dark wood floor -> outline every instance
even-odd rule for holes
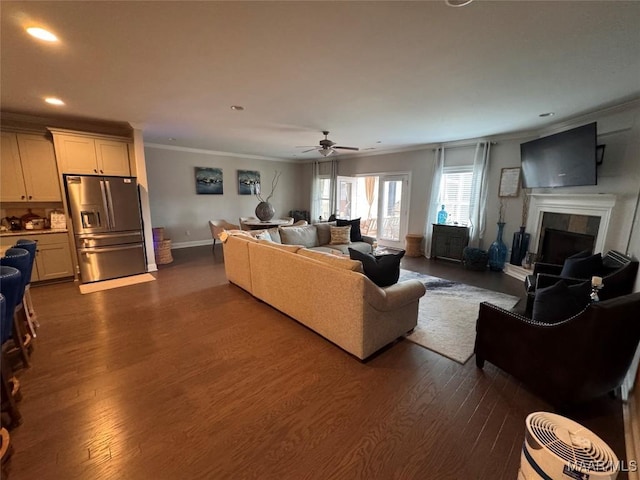
[[[8,470],[11,479],[415,479],[516,479],[526,417],[529,412],[551,408],[502,371],[488,364],[482,372],[470,361],[464,366],[407,341],[400,341],[364,364],[301,325],[226,282],[220,250],[214,257],[209,246],[174,251],[174,263],[161,267],[156,281],[82,296],[73,282],[32,288],[41,325],[32,369],[21,371],[23,424],[11,432],[15,452]],[[456,264],[405,258],[403,267],[513,294],[520,294],[521,283],[500,273],[466,271]],[[572,417],[600,435],[621,458],[625,458],[620,402],[607,399],[576,413]]]

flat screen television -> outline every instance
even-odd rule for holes
[[[597,137],[597,122],[586,125],[521,144],[521,162],[524,188],[535,188],[592,185],[597,185],[596,163]]]

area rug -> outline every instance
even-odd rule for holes
[[[466,363],[473,354],[475,338],[475,330],[480,302],[485,301],[506,309],[511,309],[519,301],[518,297],[513,296],[410,271],[401,270],[399,281],[414,279],[421,281],[426,286],[426,294],[420,299],[419,306],[418,324],[413,333],[406,338],[413,342],[462,364]]]
[[[119,278],[79,285],[79,289],[82,294],[94,293],[100,291],[126,286],[157,280],[154,276],[148,273]]]

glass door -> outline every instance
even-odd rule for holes
[[[397,174],[393,175],[382,175],[379,177],[378,214],[377,236],[379,245],[400,249],[404,249],[404,239],[407,231],[408,213],[408,201],[409,179],[408,174]]]
[[[356,185],[357,178],[338,176],[337,179],[338,185],[337,192],[336,217],[343,219],[352,219],[357,218],[355,214],[357,200],[356,195],[357,190]]]

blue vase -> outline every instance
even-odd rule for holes
[[[438,212],[437,219],[437,223],[440,224],[446,224],[447,222],[448,213],[445,210],[445,205],[442,205],[441,209],[442,210]]]
[[[507,247],[502,239],[505,222],[498,222],[498,231],[496,240],[493,242],[489,248],[489,268],[493,271],[502,271],[506,262],[507,252]]]

